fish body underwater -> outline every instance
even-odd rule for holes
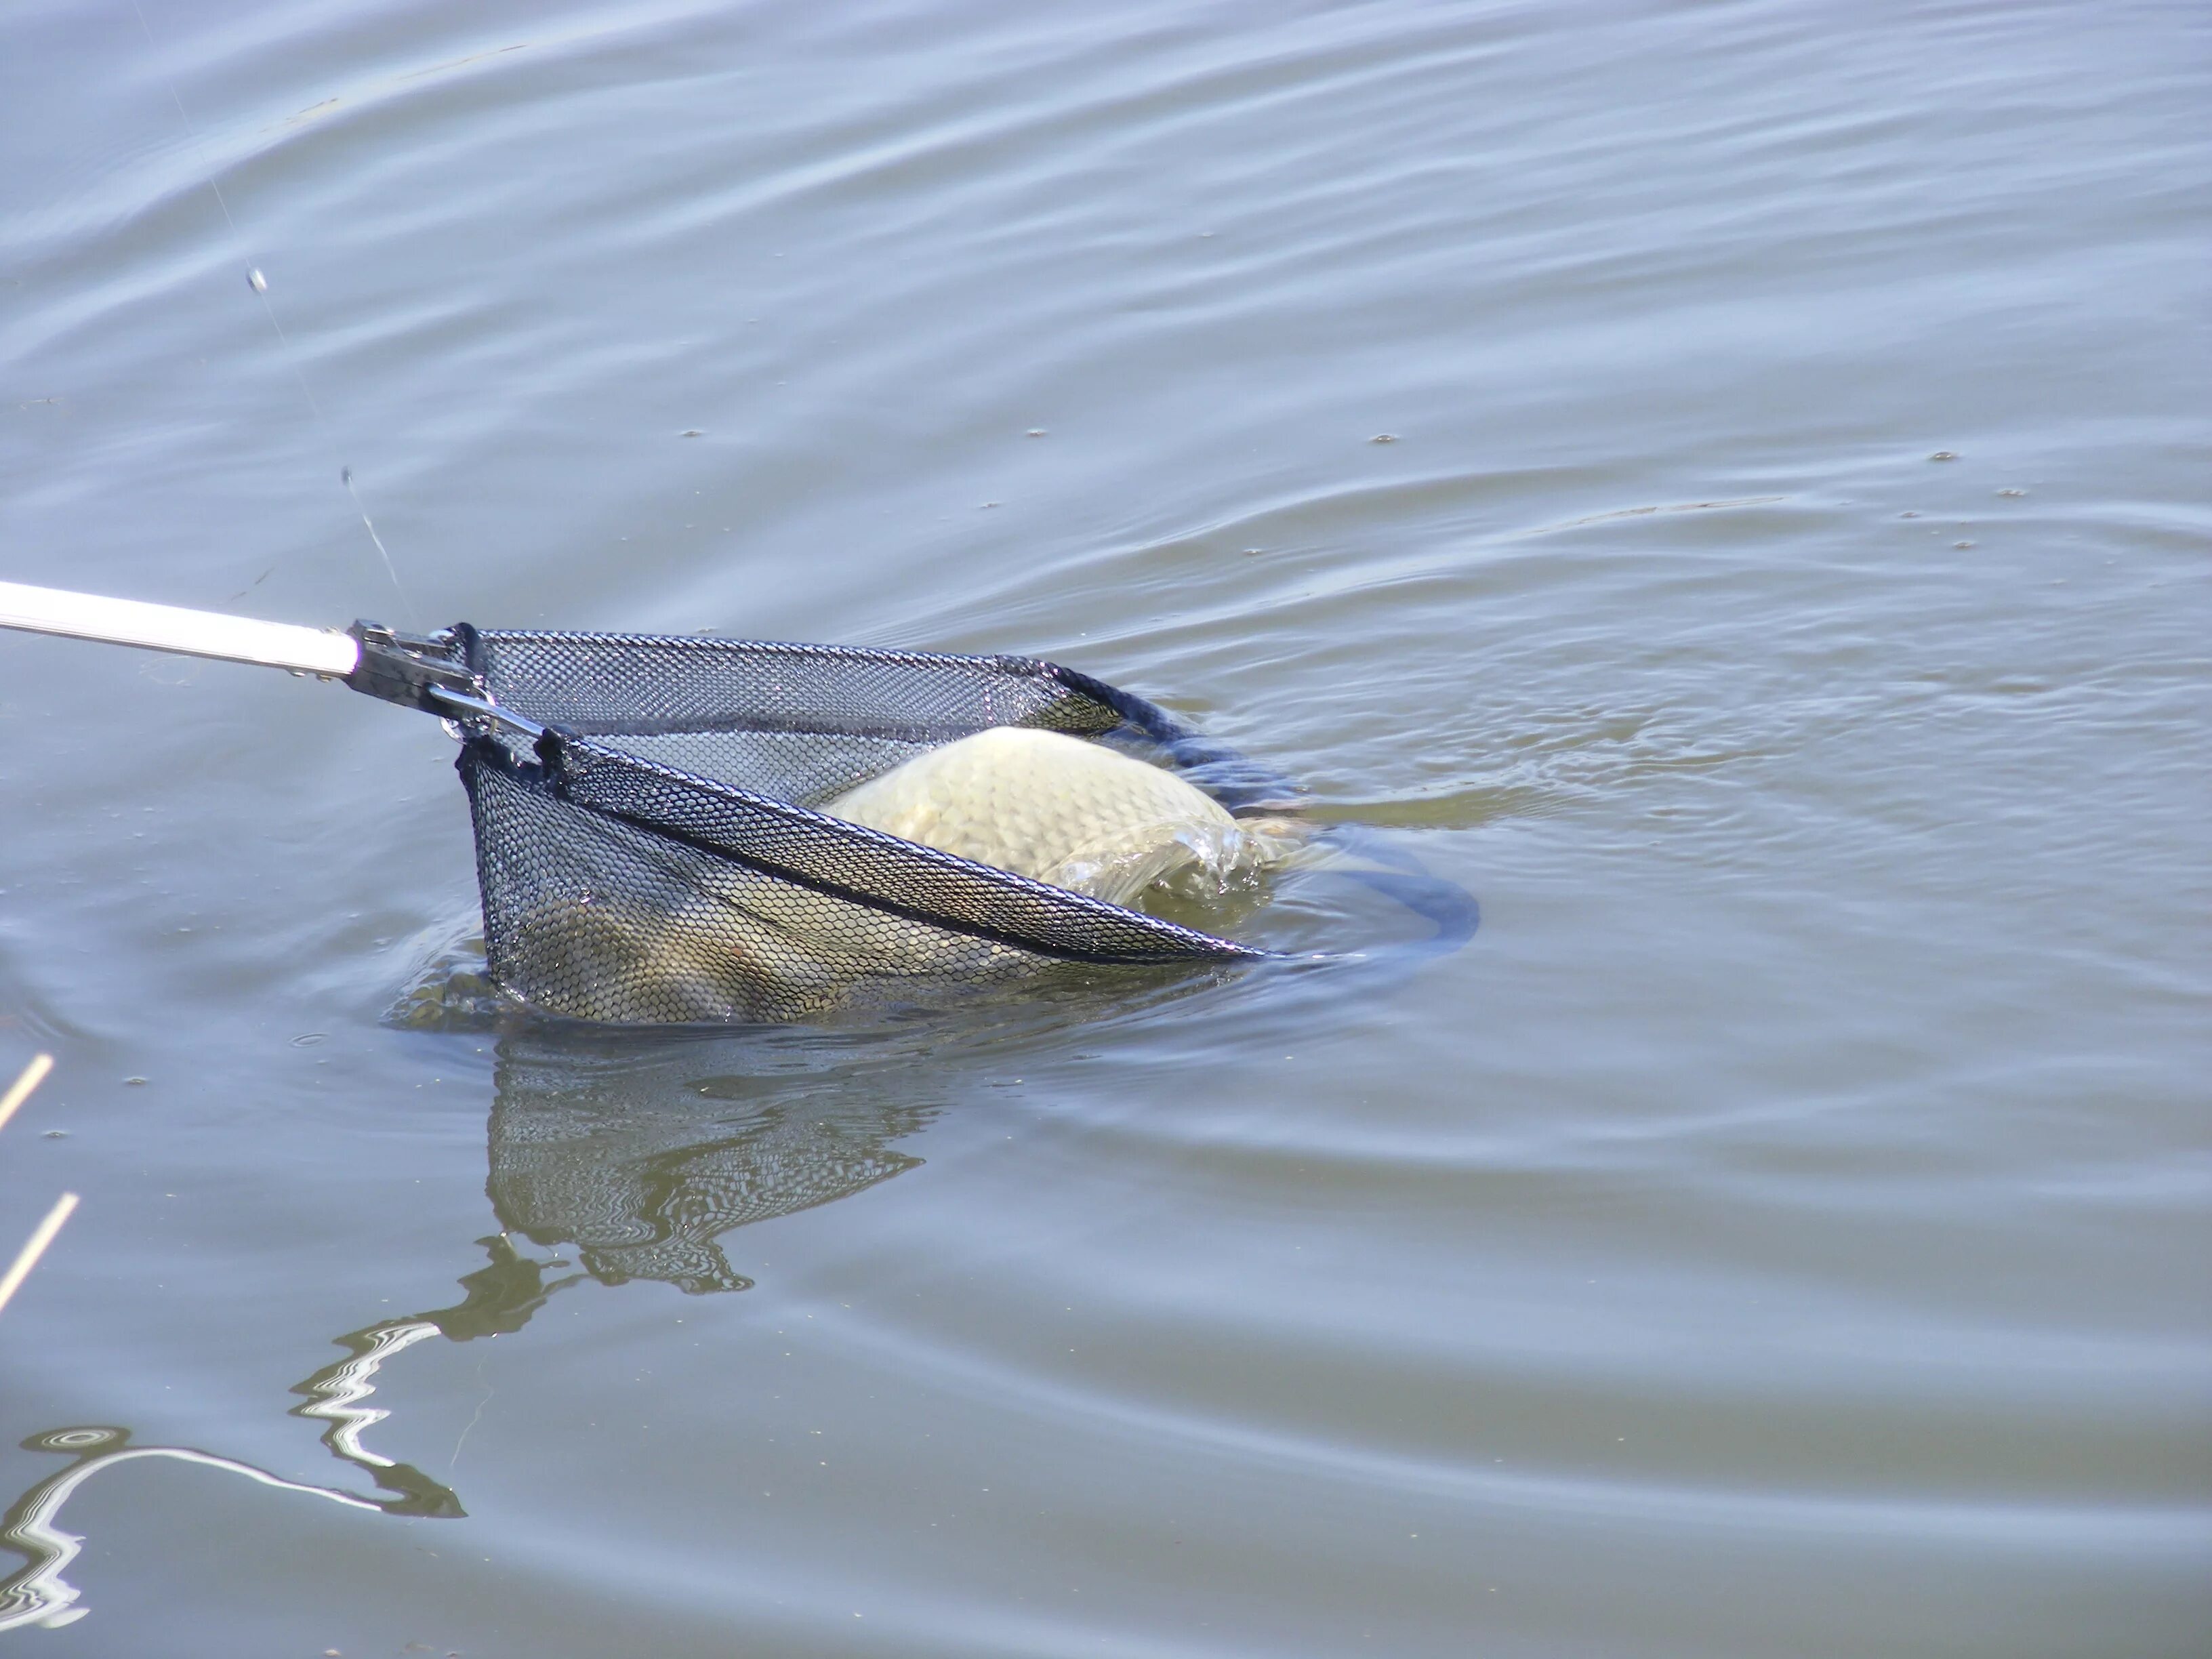
[[[1170,771],[1058,732],[1009,726],[989,728],[916,756],[817,807],[828,815],[1118,905],[1165,881],[1201,883],[1216,892],[1286,861],[1304,842],[1288,824],[1242,825],[1219,804]],[[675,1022],[805,1018],[887,986],[932,976],[975,982],[1019,975],[1038,964],[1030,952],[920,925],[888,926],[881,912],[733,866],[692,872],[683,893],[658,912],[567,900],[541,905],[510,938],[507,977],[521,985],[623,984],[630,1000]]]

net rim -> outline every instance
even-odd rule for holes
[[[1046,659],[1017,654],[937,653],[899,648],[735,638],[723,635],[654,634],[567,629],[484,629],[463,625],[472,640],[495,646],[503,643],[670,649],[708,653],[728,651],[840,661],[867,662],[906,666],[929,666],[1016,674],[1029,678],[1050,679],[1085,696],[1091,695],[1086,687],[1071,684],[1066,670]]]

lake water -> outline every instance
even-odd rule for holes
[[[387,1015],[474,902],[465,807],[434,722],[283,675],[14,635],[0,638],[0,1073],[50,1049],[58,1070],[0,1140],[0,1255],[68,1188],[83,1205],[0,1322],[0,1646],[69,1655],[2188,1655],[2212,1626],[2212,28],[2193,4],[873,4],[17,2],[0,23],[0,577],[289,619],[695,631],[1048,655],[1168,702],[1480,897],[1473,942],[1393,974],[1256,975],[1176,994],[1007,1004],[872,1027],[616,1039],[520,1022],[412,1030]],[[397,592],[339,471],[390,547]]]

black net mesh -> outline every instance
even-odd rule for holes
[[[702,638],[471,629],[469,660],[499,702],[532,720],[686,773],[802,805],[824,800],[924,750],[994,726],[1024,726],[1098,737],[1125,723],[1121,711],[1078,687],[1094,684],[1032,659],[962,656]]]
[[[932,986],[988,984],[1060,963],[1155,967],[1255,957],[1263,953],[1145,915],[938,851],[810,809],[922,750],[994,726],[1022,725],[1098,738],[1121,733],[1158,745],[1188,736],[1156,708],[1085,678],[1037,661],[702,639],[460,629],[462,649],[495,702],[551,730],[532,750],[491,729],[469,738],[459,762],[474,819],[490,974],[504,989],[549,1012],[589,1020],[633,1023],[796,1020],[860,1000],[902,1000]]]

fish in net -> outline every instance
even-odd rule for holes
[[[1133,695],[1045,659],[663,635],[454,628],[422,636],[360,622],[342,634],[0,582],[0,625],[284,667],[443,717],[462,740],[458,765],[472,816],[488,976],[502,994],[556,1016],[623,1024],[794,1021],[852,1006],[1012,981],[1054,969],[1231,969],[1270,959],[1271,952],[1133,908],[1139,896],[1176,882],[1222,891],[1298,858],[1308,836],[1282,809],[1299,793],[1287,781]],[[1382,857],[1356,874],[1455,945],[1474,931],[1473,901],[1404,858]]]
[[[623,1024],[793,1020],[861,1000],[896,1000],[927,987],[1002,981],[1060,963],[1139,968],[1251,961],[1267,953],[1130,908],[1124,902],[1172,872],[1196,867],[1224,882],[1276,858],[1291,842],[1279,821],[1244,830],[1222,796],[1250,806],[1288,788],[1204,743],[1153,706],[1043,660],[655,636],[460,629],[449,647],[490,705],[543,728],[533,741],[488,720],[465,738],[459,763],[475,822],[489,975],[502,988],[550,1012]],[[1178,771],[1105,745],[1141,746],[1184,761]]]

